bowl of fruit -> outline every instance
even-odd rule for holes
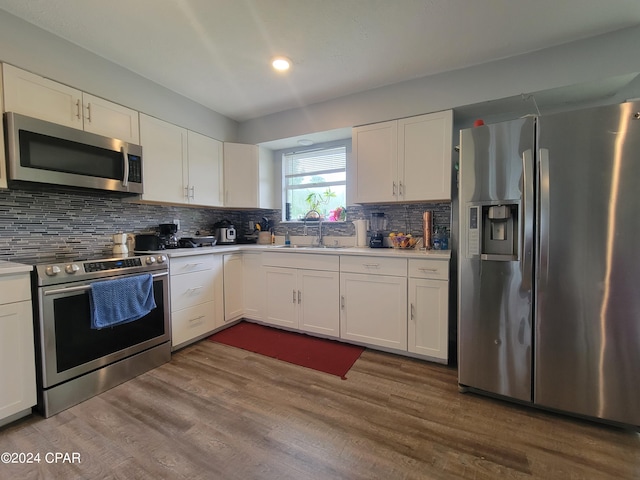
[[[409,249],[414,248],[418,240],[410,234],[405,234],[401,232],[396,233],[392,231],[389,235],[390,240],[393,248],[402,249]]]

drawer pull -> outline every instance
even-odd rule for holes
[[[200,315],[200,316],[190,319],[189,322],[190,323],[198,322],[201,323],[200,321],[205,318],[205,315]]]
[[[362,265],[366,268],[379,268],[380,266],[380,264],[374,263],[366,263]]]
[[[438,270],[437,268],[433,268],[419,267],[418,270],[425,272],[437,272]]]
[[[200,290],[204,288],[204,286],[196,286],[198,287],[193,287],[188,289],[187,291],[190,293],[195,293]]]

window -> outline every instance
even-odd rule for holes
[[[318,216],[330,221],[344,220],[344,210],[346,203],[346,146],[339,146],[323,149],[314,149],[285,153],[283,159],[284,181],[283,179],[284,197],[288,207],[285,211],[285,220],[303,220],[308,213],[309,218]]]

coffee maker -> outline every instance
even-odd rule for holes
[[[370,248],[380,248],[384,247],[384,231],[387,226],[387,220],[384,213],[380,212],[371,213],[370,226],[371,231],[369,245]]]
[[[176,235],[178,228],[177,224],[172,223],[168,224],[159,224],[160,243],[163,247],[169,249],[174,248],[178,248],[178,240]]]

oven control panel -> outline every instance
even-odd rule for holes
[[[86,281],[128,274],[138,274],[150,272],[160,272],[168,270],[168,258],[164,255],[155,255],[151,256],[136,256],[120,258],[109,258],[90,260],[79,260],[62,263],[39,264],[35,266],[34,273],[37,278],[38,286],[45,286],[71,282]]]
[[[137,267],[142,266],[141,259],[140,257],[133,257],[131,258],[127,258],[112,260],[106,260],[91,262],[85,262],[84,265],[85,272],[94,272],[112,270],[131,267]]]

